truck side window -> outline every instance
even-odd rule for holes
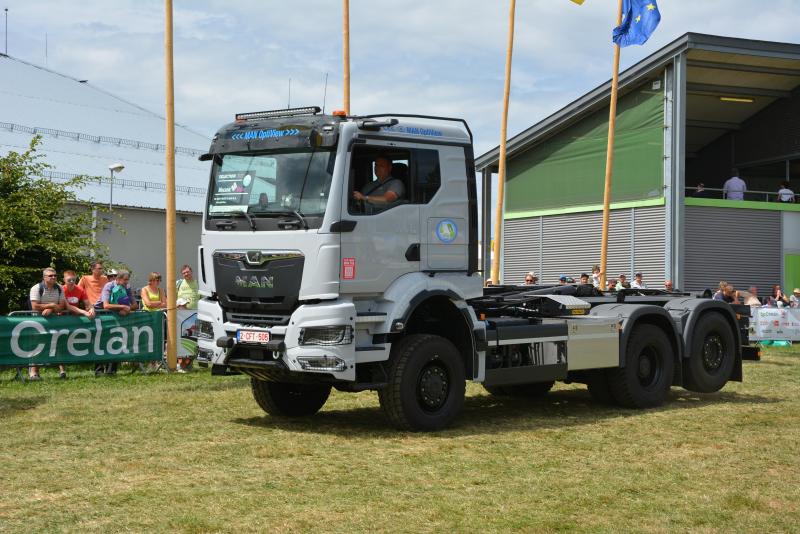
[[[350,214],[370,215],[380,213],[402,204],[427,204],[439,189],[441,181],[438,151],[429,149],[403,149],[392,147],[356,146],[353,150],[350,173],[350,193],[357,191],[370,196],[373,191],[383,192],[387,187],[397,191],[402,191],[402,196],[393,202],[384,203],[350,199],[349,210]],[[395,181],[394,186],[381,187],[381,183],[374,171],[375,160],[382,157],[388,158],[391,163],[391,180]],[[403,186],[397,187],[398,180]]]
[[[415,185],[414,189],[415,194],[414,203],[421,204],[427,204],[433,197],[440,187],[441,181],[439,159],[439,154],[437,150],[415,149],[412,152],[412,157],[415,167]]]

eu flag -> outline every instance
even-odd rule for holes
[[[661,16],[655,0],[624,0],[623,5],[623,15],[622,24],[613,30],[613,42],[622,47],[636,44],[640,45],[645,43],[656,28],[661,20]]]

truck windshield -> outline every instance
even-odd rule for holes
[[[255,217],[263,216],[268,217],[294,210],[306,216],[320,216],[324,215],[331,184],[334,156],[332,151],[309,150],[278,153],[246,154],[227,154],[215,159],[211,179],[208,212],[210,216],[224,216],[245,213]]]

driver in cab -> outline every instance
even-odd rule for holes
[[[405,187],[402,181],[391,176],[392,168],[392,162],[387,156],[378,156],[375,161],[374,166],[374,173],[378,179],[365,185],[362,191],[354,191],[352,195],[353,199],[365,202],[376,207],[388,207],[388,205],[402,199],[405,193]]]

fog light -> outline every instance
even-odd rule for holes
[[[339,372],[346,370],[347,366],[345,361],[338,357],[323,355],[325,356],[303,356],[297,357],[297,361],[304,370]]]
[[[200,348],[196,357],[196,361],[208,363],[213,360],[213,351],[206,349]]]
[[[348,344],[352,342],[352,328],[349,326],[326,326],[322,327],[311,327],[301,328],[298,340],[299,345],[333,345]]]

